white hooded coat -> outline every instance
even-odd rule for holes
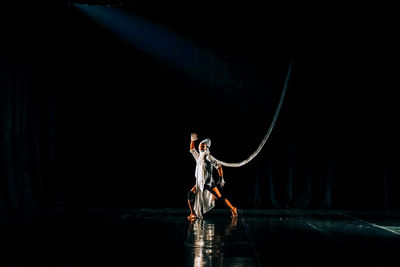
[[[215,200],[212,194],[207,190],[204,189],[206,184],[211,187],[214,183],[212,175],[213,171],[212,167],[218,169],[221,165],[210,155],[209,148],[211,144],[210,139],[205,139],[200,143],[206,143],[207,149],[204,151],[197,152],[195,148],[191,149],[190,151],[196,161],[196,168],[195,172],[196,182],[196,188],[195,201],[193,209],[195,213],[198,218],[202,218],[202,214],[203,214],[211,210],[215,205]]]

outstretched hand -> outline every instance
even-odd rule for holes
[[[193,141],[193,142],[197,140],[198,138],[196,133],[192,133],[191,136],[191,141]]]

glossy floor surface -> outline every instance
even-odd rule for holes
[[[231,219],[227,210],[213,210],[202,219],[192,222],[186,221],[187,211],[178,209],[89,209],[84,211],[60,210],[43,215],[11,222],[1,221],[0,266],[167,266],[338,266],[351,264],[357,266],[397,266],[400,253],[400,213],[392,212],[309,211],[289,210],[241,210],[237,218]]]

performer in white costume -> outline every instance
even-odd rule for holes
[[[230,208],[233,217],[237,217],[237,208],[232,206],[232,204],[226,198],[222,197],[218,187],[222,188],[224,185],[224,181],[222,167],[214,157],[210,155],[211,139],[204,139],[199,145],[199,153],[195,148],[195,142],[197,139],[197,134],[193,133],[191,135],[190,151],[196,161],[196,171],[195,169],[196,184],[190,191],[188,195],[188,202],[191,214],[188,217],[189,220],[193,220],[197,218],[202,218],[203,214],[211,210],[215,205],[215,201],[219,200],[225,203]],[[215,183],[212,173],[213,173],[213,167],[218,170],[219,178],[218,183]]]
[[[224,183],[222,168],[221,166],[232,167],[240,167],[245,165],[254,159],[261,151],[268,139],[273,129],[278,117],[283,104],[289,81],[292,67],[292,63],[290,62],[288,71],[278,106],[270,126],[268,130],[257,149],[246,159],[237,163],[230,163],[219,160],[210,155],[209,149],[211,145],[211,139],[206,139],[201,142],[199,146],[200,153],[196,151],[194,142],[197,140],[197,135],[193,132],[191,136],[190,152],[191,152],[196,161],[196,170],[195,174],[196,178],[196,185],[191,190],[188,195],[188,202],[191,214],[188,217],[189,220],[193,220],[197,218],[201,218],[203,214],[212,209],[215,205],[215,200],[222,200],[231,210],[232,216],[237,217],[237,209],[231,205],[229,201],[221,196],[218,187],[223,187]],[[218,183],[216,184],[212,176],[212,167],[216,168],[220,177]]]

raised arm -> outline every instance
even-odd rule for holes
[[[198,138],[196,133],[192,133],[191,136],[190,150],[195,149],[195,142]]]
[[[190,152],[193,156],[196,161],[197,161],[199,155],[196,149],[195,148],[195,142],[198,138],[196,133],[192,133],[191,135]]]

